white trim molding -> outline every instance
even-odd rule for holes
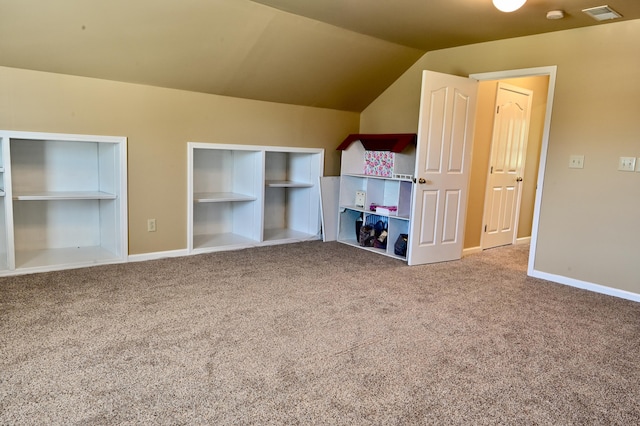
[[[556,283],[565,285],[590,291],[637,302],[640,302],[640,294],[638,294],[593,283],[562,276],[539,271],[534,269],[528,275],[532,277],[542,279]]]
[[[465,257],[473,254],[480,253],[482,252],[482,248],[479,246],[476,247],[464,248],[462,253],[462,257]]]
[[[182,250],[177,250],[158,252],[145,253],[132,255],[128,255],[128,262],[135,262],[151,260],[156,260],[166,258],[170,258],[187,256],[189,254],[187,249],[180,249]]]

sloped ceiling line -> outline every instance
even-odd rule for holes
[[[542,0],[530,1],[520,10],[511,14],[498,13],[488,0],[392,0],[182,0],[111,0],[107,2],[89,2],[85,0],[0,0],[0,66],[4,66],[106,79],[251,99],[359,112],[363,110],[428,50],[589,25],[602,25],[577,10],[591,6],[594,0]],[[608,0],[609,5],[623,14],[624,19],[640,18],[640,0]],[[552,22],[545,19],[546,11],[558,6],[561,1],[568,18]]]

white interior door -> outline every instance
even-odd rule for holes
[[[408,264],[413,265],[460,259],[462,254],[473,132],[477,95],[477,80],[423,70],[415,177],[417,181],[414,185],[412,208],[412,221],[409,233]]]
[[[533,92],[529,90],[499,82],[497,90],[489,173],[485,198],[484,225],[481,247],[485,249],[514,243],[517,236],[517,227],[522,191],[522,179],[524,172],[525,159]]]

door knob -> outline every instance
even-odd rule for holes
[[[419,178],[417,181],[416,178],[413,178],[413,182],[416,183],[416,182],[420,184],[425,184],[425,183],[429,184],[432,182],[427,180],[426,180],[423,178]]]
[[[517,177],[516,180],[518,182],[522,182],[523,180],[523,178],[521,177]]]

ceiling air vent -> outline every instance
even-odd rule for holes
[[[601,6],[584,9],[582,11],[596,20],[601,21],[614,19],[621,18],[622,16],[605,4],[604,6]]]

